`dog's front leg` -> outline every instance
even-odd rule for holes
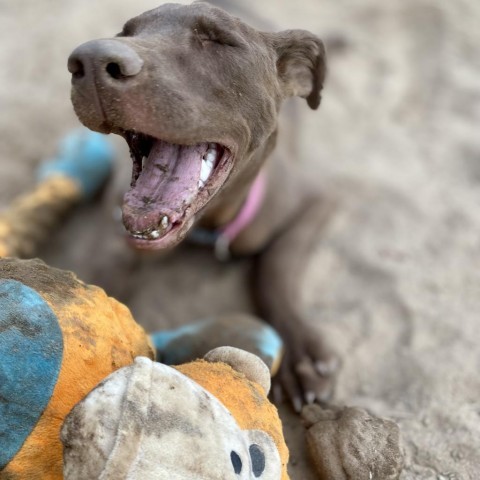
[[[278,402],[282,391],[288,396],[298,413],[305,403],[322,402],[328,400],[332,393],[335,373],[339,364],[338,359],[316,330],[312,328],[310,320],[306,318],[302,306],[302,283],[303,275],[311,259],[314,249],[318,246],[321,233],[331,217],[334,206],[323,199],[313,198],[307,203],[289,224],[287,229],[259,256],[256,274],[257,284],[256,292],[260,314],[274,326],[283,338],[285,345],[285,354],[273,392]]]

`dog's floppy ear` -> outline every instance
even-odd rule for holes
[[[284,96],[299,96],[305,98],[310,108],[317,109],[320,103],[322,90],[326,72],[326,57],[324,44],[316,35],[304,30],[288,30],[271,35],[273,46],[277,54],[277,69]]]

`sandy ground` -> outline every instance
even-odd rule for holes
[[[319,188],[340,194],[345,202],[335,221],[318,241],[318,251],[304,280],[306,307],[316,328],[332,341],[344,360],[334,400],[336,404],[359,405],[397,421],[401,427],[407,458],[402,480],[471,480],[480,478],[480,136],[478,132],[480,117],[480,4],[474,0],[405,0],[401,1],[361,0],[268,0],[254,6],[255,13],[274,28],[305,27],[324,37],[341,36],[346,48],[331,55],[329,80],[320,112],[304,112],[302,119],[302,158],[292,159],[318,179]],[[68,53],[83,40],[115,34],[127,18],[157,4],[152,0],[64,0],[22,1],[0,0],[0,200],[3,205],[33,182],[34,165],[51,155],[59,136],[77,124],[69,102],[69,78],[65,66]],[[218,312],[251,309],[245,279],[249,272],[248,261],[224,266],[198,250],[182,249],[168,258],[145,258],[119,291],[141,323],[154,330]],[[116,195],[107,193],[102,203],[79,210],[41,255],[53,265],[75,270],[83,279],[107,285],[121,271],[125,279],[127,253],[112,217]],[[308,480],[315,477],[306,459],[301,424],[283,407],[286,436],[292,452],[291,479]],[[125,147],[119,142],[119,161],[114,186],[127,185],[128,168]],[[104,251],[118,259],[115,270],[103,263]]]

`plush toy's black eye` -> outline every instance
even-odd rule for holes
[[[235,474],[240,474],[242,470],[242,462],[240,456],[234,451],[232,451],[230,457],[231,455],[231,460],[234,470]]]
[[[252,463],[252,468],[254,476],[258,478],[261,476],[265,469],[265,456],[263,452],[259,446],[255,444],[251,444],[249,448],[250,455]]]

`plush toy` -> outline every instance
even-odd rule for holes
[[[136,324],[127,308],[107,295],[99,288],[82,283],[73,274],[49,267],[39,260],[23,260],[3,258],[0,263],[0,478],[19,480],[60,480],[62,476],[62,450],[59,438],[61,424],[71,408],[99,384],[93,399],[102,391],[106,392],[105,402],[114,400],[110,396],[121,395],[121,390],[102,390],[107,383],[99,383],[119,368],[131,365],[136,356],[146,357],[118,377],[149,368],[154,372],[161,372],[159,379],[167,372],[173,372],[190,386],[171,390],[159,403],[169,407],[172,416],[156,423],[156,416],[150,416],[150,405],[157,404],[151,399],[165,390],[165,384],[151,385],[151,394],[138,396],[143,387],[137,392],[137,404],[131,405],[134,418],[146,410],[149,431],[179,427],[179,433],[195,435],[196,430],[183,431],[181,418],[193,425],[198,424],[198,431],[210,431],[211,438],[218,438],[212,447],[232,448],[233,472],[242,463],[243,474],[235,478],[250,478],[246,472],[264,472],[260,478],[286,479],[287,452],[276,411],[266,398],[270,375],[268,368],[254,355],[224,354],[223,363],[202,361],[177,367],[178,371],[157,363],[148,363],[156,353],[150,337]],[[228,336],[228,324],[220,322],[216,325],[227,330],[225,334],[213,336],[215,320],[153,336],[162,358],[176,360],[175,352],[185,347],[179,355],[198,354],[201,346],[214,346],[230,336],[230,344],[247,347],[259,352],[274,367],[281,353],[281,344],[270,328],[251,319],[242,321],[246,331],[241,336],[242,322],[240,316]],[[152,475],[142,478],[217,478],[206,471],[204,477],[175,477],[175,461],[178,471],[189,471],[187,456],[196,454],[193,450],[182,457],[178,456],[170,463],[171,475],[163,476],[152,470]],[[114,418],[127,420],[129,408],[125,402],[123,407],[95,412],[108,423]],[[64,438],[68,445],[76,445],[74,431],[82,426],[70,419]],[[256,447],[245,446],[250,434],[262,452],[258,453]],[[225,431],[224,418],[236,418]],[[76,457],[67,449],[67,457],[73,466]],[[76,476],[75,468],[69,468],[71,478],[96,478]],[[284,476],[267,476],[267,472],[278,471]],[[269,435],[274,443],[268,443],[262,435]],[[128,442],[136,442],[134,430]],[[204,416],[199,414],[204,403],[206,407]],[[220,359],[217,353],[206,359]],[[231,443],[222,443],[231,434]],[[100,478],[122,478],[109,475]],[[268,458],[269,466],[261,466]],[[193,332],[196,341],[190,343]],[[248,432],[257,429],[263,433]],[[272,444],[278,451],[276,457]]]
[[[65,214],[74,206],[82,201],[91,199],[104,184],[109,176],[113,161],[114,150],[106,136],[83,129],[68,134],[62,141],[57,155],[54,159],[43,163],[38,173],[39,182],[31,191],[16,199],[12,205],[0,214],[0,256],[32,257],[41,243],[47,239],[50,233],[59,223]]]
[[[65,480],[115,479],[136,480],[150,479],[181,480],[287,480],[288,451],[283,438],[281,423],[275,408],[266,398],[271,384],[269,370],[258,357],[239,349],[224,347],[209,352],[204,359],[173,368],[142,357],[137,358],[134,364],[112,374],[75,407],[66,420],[62,431],[65,465]]]

